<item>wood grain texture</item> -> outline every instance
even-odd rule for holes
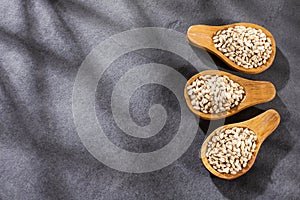
[[[276,52],[276,44],[273,35],[266,29],[265,28],[255,24],[249,23],[234,23],[236,24],[232,24],[221,26],[198,25],[191,26],[188,30],[187,33],[187,37],[191,44],[195,46],[203,48],[219,57],[221,59],[230,67],[238,71],[249,74],[257,74],[262,72],[268,69],[272,64],[274,60]],[[222,52],[215,48],[212,38],[217,31],[227,29],[231,27],[237,26],[237,25],[255,28],[256,29],[260,29],[269,37],[270,37],[272,45],[272,52],[269,59],[267,60],[266,64],[256,68],[247,69],[238,65],[225,56]]]
[[[275,87],[271,82],[263,81],[255,81],[243,78],[223,71],[217,70],[205,70],[195,75],[188,80],[184,89],[184,96],[187,104],[190,110],[196,115],[203,119],[208,120],[215,120],[231,116],[251,106],[267,102],[272,100],[276,95],[276,91]],[[187,93],[187,87],[196,79],[200,76],[209,74],[212,75],[216,74],[219,75],[225,75],[235,82],[239,83],[244,88],[245,92],[245,98],[241,101],[239,105],[233,108],[228,111],[215,114],[206,114],[202,112],[195,110],[192,105],[189,95]]]
[[[259,115],[253,118],[243,122],[233,124],[229,124],[218,128],[211,133],[205,140],[202,146],[200,153],[200,157],[204,165],[211,173],[220,178],[229,180],[237,178],[241,176],[247,172],[253,165],[255,161],[260,148],[263,142],[278,126],[280,122],[280,116],[276,110],[270,109]],[[244,168],[235,175],[220,173],[213,168],[209,163],[205,155],[207,150],[207,146],[212,137],[216,134],[216,132],[224,128],[226,129],[234,127],[241,127],[248,128],[254,131],[257,136],[257,145],[251,159],[250,160],[245,168]]]

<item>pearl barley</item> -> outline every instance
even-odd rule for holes
[[[200,111],[204,113],[219,113],[227,111],[236,106],[244,99],[245,93],[244,88],[240,85],[232,80],[228,76],[220,75],[202,75],[192,82],[191,85],[187,86],[187,93],[189,96],[194,110]]]
[[[272,50],[272,45],[271,40],[261,29],[257,29],[249,27],[241,26],[237,26],[226,29],[218,31],[212,38],[215,46],[221,52],[232,61],[238,65],[247,69],[260,67],[265,64],[270,57]]]
[[[253,131],[247,128],[238,127],[234,127],[230,129],[223,129],[217,132],[211,139],[208,143],[206,154],[205,156],[207,157],[209,163],[214,169],[220,173],[232,174],[236,174],[244,168],[246,167],[249,161],[252,157],[256,147],[257,136]]]

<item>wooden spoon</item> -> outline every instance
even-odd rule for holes
[[[276,90],[274,86],[271,82],[263,81],[255,81],[243,78],[223,71],[217,70],[205,70],[195,75],[188,80],[185,87],[184,92],[184,96],[187,104],[190,110],[195,114],[201,118],[208,120],[215,120],[231,116],[251,106],[270,101],[274,98],[276,94]],[[225,75],[235,82],[239,83],[243,87],[245,91],[245,98],[241,101],[239,105],[225,112],[214,114],[207,114],[194,109],[191,103],[190,96],[189,98],[187,87],[192,84],[192,82],[200,76],[205,75]]]
[[[280,122],[280,116],[276,110],[270,109],[259,115],[249,120],[242,122],[233,124],[229,124],[218,128],[209,135],[205,140],[202,146],[200,154],[202,161],[204,165],[211,173],[220,178],[229,180],[234,179],[244,174],[251,168],[254,163],[259,150],[261,145],[266,138],[276,129]],[[218,131],[224,128],[226,129],[235,127],[242,127],[251,129],[257,136],[257,145],[251,159],[248,162],[247,166],[240,171],[235,175],[223,173],[220,173],[213,168],[209,163],[207,157],[205,156],[207,149],[208,143],[211,139],[216,133]]]
[[[238,71],[249,74],[257,74],[262,72],[269,68],[273,62],[275,57],[276,51],[276,46],[275,41],[273,36],[269,31],[262,27],[258,25],[249,23],[234,23],[236,24],[232,24],[221,26],[198,25],[191,26],[188,30],[187,33],[187,37],[191,44],[198,47],[201,47],[214,54],[224,61],[228,66]],[[240,66],[235,63],[228,58],[221,52],[217,49],[215,47],[212,38],[217,31],[230,28],[231,27],[238,26],[236,25],[250,27],[257,29],[261,29],[271,40],[272,46],[272,52],[270,56],[270,57],[265,64],[259,67],[255,68],[248,69]]]

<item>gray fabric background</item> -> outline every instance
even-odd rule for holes
[[[271,1],[195,1],[133,1],[52,0],[0,0],[0,157],[0,199],[6,200],[17,199],[186,199],[300,199],[300,177],[299,94],[300,88],[298,83],[300,75],[299,64],[300,3],[296,0],[292,1],[277,0]],[[158,171],[142,174],[132,174],[116,171],[105,166],[88,153],[78,137],[72,116],[72,90],[77,71],[85,56],[98,44],[112,35],[130,29],[149,26],[169,28],[184,33],[191,24],[208,24],[217,25],[240,21],[250,22],[262,25],[272,32],[277,42],[277,54],[273,67],[258,75],[239,75],[254,79],[272,81],[278,90],[277,96],[272,102],[250,108],[232,117],[226,119],[226,123],[242,121],[258,114],[269,108],[274,108],[280,112],[282,119],[280,126],[265,142],[252,169],[245,175],[233,181],[222,180],[210,175],[198,158],[198,152],[205,137],[209,122],[201,120],[196,138],[186,153],[171,165]],[[197,72],[184,60],[171,53],[153,49],[145,49],[135,53],[129,53],[116,60],[100,82],[96,97],[98,118],[109,138],[117,145],[130,151],[147,152],[160,148],[169,142],[177,128],[180,114],[176,98],[168,89],[158,85],[146,85],[137,90],[132,99],[130,109],[133,120],[141,126],[149,124],[148,108],[155,103],[161,103],[169,113],[168,122],[162,132],[149,141],[130,138],[115,126],[109,107],[112,84],[128,70],[138,64],[153,62],[161,63],[173,66],[187,78]],[[232,72],[219,59],[212,57],[220,69]]]

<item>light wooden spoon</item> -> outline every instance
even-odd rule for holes
[[[251,106],[270,101],[276,96],[276,91],[275,87],[271,82],[263,81],[255,81],[243,78],[223,71],[217,70],[205,70],[195,75],[188,80],[184,89],[184,96],[187,104],[190,110],[195,114],[201,118],[208,120],[215,120],[231,116]],[[243,87],[245,91],[245,98],[241,101],[239,105],[225,112],[214,114],[207,114],[194,109],[191,103],[190,96],[189,98],[187,87],[196,79],[200,76],[209,74],[210,75],[225,75],[235,82],[239,83]]]
[[[221,26],[198,25],[191,26],[188,30],[187,33],[187,37],[191,44],[198,47],[201,47],[214,54],[224,61],[228,66],[238,71],[249,74],[257,74],[262,72],[269,68],[273,62],[275,57],[276,51],[276,44],[273,36],[269,31],[262,27],[258,25],[249,23],[234,23],[236,24],[232,24]],[[215,47],[212,38],[217,31],[225,29],[236,26],[238,25],[255,28],[256,29],[260,29],[269,37],[270,37],[272,45],[272,52],[269,59],[267,60],[266,64],[256,68],[247,69],[236,64],[228,58],[221,52],[217,49]]]
[[[251,168],[254,163],[259,150],[261,145],[266,138],[276,129],[280,122],[280,116],[276,110],[270,109],[259,115],[249,120],[242,122],[233,124],[229,124],[218,128],[214,131],[207,137],[202,145],[200,156],[204,165],[211,173],[220,178],[229,180],[237,178],[241,176],[247,172]],[[205,155],[207,150],[208,143],[215,134],[218,131],[224,128],[226,129],[235,127],[242,127],[251,129],[257,136],[257,145],[251,159],[248,162],[247,166],[240,171],[235,175],[223,173],[220,173],[213,168],[209,163]]]

